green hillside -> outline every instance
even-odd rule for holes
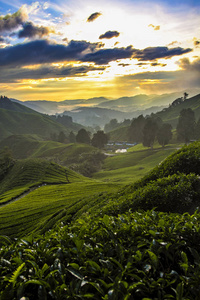
[[[153,168],[166,158],[167,156],[175,151],[174,145],[172,145],[163,149],[160,147],[158,147],[153,150],[145,148],[140,145],[130,148],[129,152],[122,154],[117,154],[109,156],[106,158],[102,167],[102,170],[94,174],[93,178],[107,182],[117,182],[122,184],[126,184],[134,182],[141,178],[145,175]]]
[[[81,144],[77,143],[71,144],[66,144],[48,140],[46,141],[40,139],[35,135],[13,135],[0,142],[0,150],[7,146],[12,152],[14,159],[35,158],[41,158],[54,161],[63,165],[70,165],[74,163],[78,163],[81,158],[86,154],[95,153],[97,149],[87,144]]]
[[[21,104],[12,101],[6,97],[0,97],[0,141],[6,138],[9,136],[17,134],[17,135],[24,134],[34,134],[40,137],[47,139],[55,135],[59,135],[62,130],[68,137],[70,131],[74,130],[75,132],[79,130],[82,126],[78,124],[71,122],[69,126],[65,126],[57,122],[53,119],[47,115],[42,114],[35,111]]]
[[[60,124],[55,122],[48,117],[44,115],[36,113],[32,113],[18,112],[10,110],[0,109],[0,136],[1,140],[11,135],[16,134],[35,134],[41,137],[46,138],[50,138],[51,134],[55,133],[58,134],[62,131],[68,135],[70,130]]]
[[[40,114],[38,113],[30,108],[29,108],[25,106],[21,103],[22,104],[15,102],[11,101],[10,99],[4,96],[5,97],[1,96],[0,97],[0,109],[12,110],[12,111],[28,113],[33,113]]]
[[[55,300],[66,299],[122,299],[126,300],[139,299],[175,299],[200,300],[200,271],[199,267],[200,259],[200,233],[199,229],[200,219],[200,214],[198,209],[200,196],[200,182],[199,178],[200,168],[200,142],[196,142],[173,153],[147,175],[138,181],[115,192],[116,186],[110,185],[100,182],[80,178],[74,183],[42,186],[14,202],[0,208],[0,218],[2,231],[11,237],[0,236],[0,252],[1,256],[0,269],[0,299],[10,300],[27,298],[31,300],[38,299]],[[23,239],[11,240],[12,236],[24,236]],[[41,235],[34,235],[35,231],[40,231]],[[47,230],[54,225],[53,229]],[[29,236],[25,236],[29,232]]]
[[[5,234],[11,236],[22,236],[28,234],[34,230],[44,230],[44,226],[53,226],[55,223],[55,219],[59,214],[59,218],[65,215],[70,215],[70,210],[72,207],[76,210],[75,206],[78,202],[78,207],[83,207],[84,199],[87,196],[96,194],[105,191],[114,191],[118,188],[112,184],[107,184],[88,179],[72,171],[51,162],[40,160],[29,160],[16,161],[14,165],[0,182],[0,234]]]
[[[181,103],[175,106],[171,106],[167,108],[160,112],[156,113],[157,116],[161,118],[164,122],[169,123],[175,128],[177,124],[180,112],[183,109],[191,108],[194,111],[196,119],[197,121],[200,117],[200,94],[199,94],[195,96],[187,99]]]

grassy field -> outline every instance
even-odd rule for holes
[[[105,161],[103,166],[103,170],[99,172],[94,174],[93,178],[101,180],[107,182],[117,182],[120,184],[125,184],[132,183],[143,177],[145,175],[153,168],[166,158],[169,155],[175,151],[175,150],[181,146],[179,144],[175,145],[175,144],[169,146],[165,148],[157,147],[153,150],[145,148],[140,144],[129,149],[128,153],[113,155],[115,156],[109,156]]]

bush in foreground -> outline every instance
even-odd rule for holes
[[[188,214],[180,215],[149,211],[144,213],[137,212],[116,217],[105,216],[94,220],[78,220],[72,225],[58,228],[49,232],[44,236],[39,236],[35,239],[18,240],[13,243],[6,238],[1,239],[0,300],[16,300],[26,296],[31,300],[40,299],[44,300],[59,299],[139,299],[187,299],[196,300],[200,299],[200,271],[199,267],[200,261],[200,214],[196,212],[192,217]]]

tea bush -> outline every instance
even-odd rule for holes
[[[103,210],[106,214],[116,215],[119,213],[125,212],[130,209],[133,211],[140,209],[147,210],[155,208],[160,211],[167,212],[172,212],[183,213],[189,211],[194,211],[196,207],[200,205],[200,180],[198,175],[192,174],[178,174],[180,175],[174,174],[174,175],[158,179],[154,181],[151,181],[144,186],[139,188],[132,192],[133,193],[125,191],[119,195],[113,202],[112,198]]]
[[[196,212],[191,217],[188,213],[184,215],[161,213],[149,211],[144,213],[138,212],[121,215],[117,217],[105,216],[94,219],[78,220],[72,225],[57,228],[48,232],[43,236],[38,236],[35,240],[30,236],[29,238],[12,242],[7,237],[1,237],[0,300],[16,300],[24,298],[29,300],[74,299],[127,299],[167,299],[179,299],[196,300],[200,299],[200,254],[200,214]]]

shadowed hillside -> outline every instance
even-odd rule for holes
[[[67,135],[69,135],[70,131],[75,129],[76,130],[81,128],[80,124],[78,126],[72,122],[70,126],[66,127],[51,119],[49,116],[41,114],[37,112],[18,103],[13,102],[6,97],[2,97],[0,100],[0,140],[1,140],[11,135],[16,134],[34,134],[40,137],[47,139],[54,135],[58,135],[62,131]]]

